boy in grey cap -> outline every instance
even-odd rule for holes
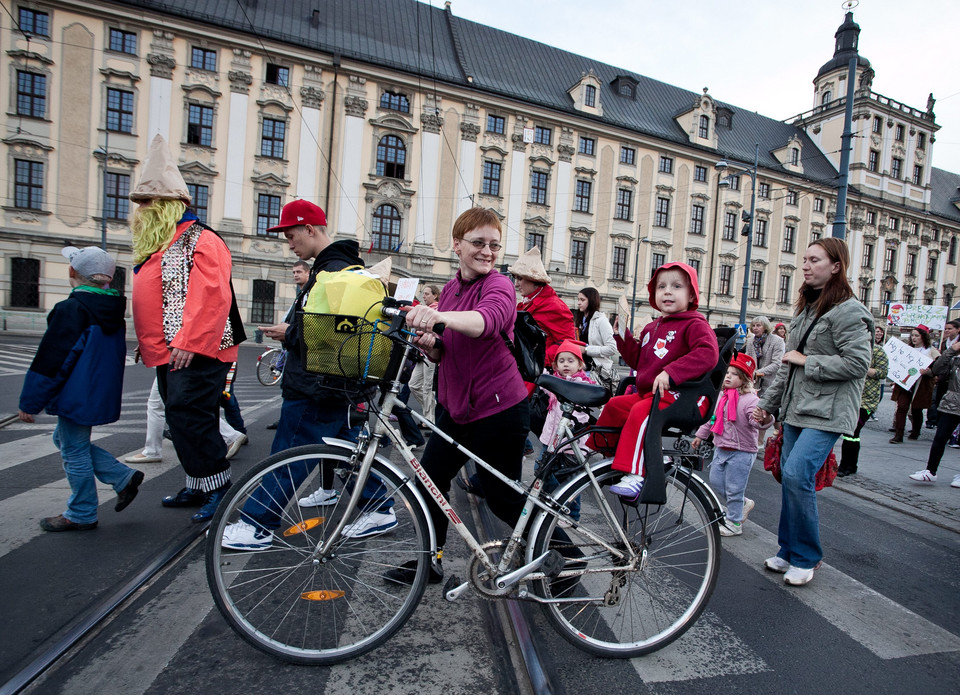
[[[98,500],[95,479],[112,486],[118,495],[114,510],[121,511],[134,499],[145,475],[125,465],[103,449],[90,443],[91,427],[119,420],[126,349],[124,316],[125,300],[116,290],[107,289],[115,270],[115,261],[99,247],[78,248],[68,247],[61,252],[70,262],[69,277],[73,290],[68,298],[56,304],[47,318],[48,326],[24,382],[19,403],[19,420],[30,423],[41,410],[59,417],[53,439],[61,454],[65,471],[72,493],[62,514],[41,519],[41,528],[51,532],[94,529],[97,525]]]

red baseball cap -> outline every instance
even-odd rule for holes
[[[310,225],[316,227],[325,227],[327,223],[324,211],[318,206],[306,200],[298,199],[285,204],[281,212],[279,224],[266,230],[270,232],[281,231],[286,228],[305,225]]]

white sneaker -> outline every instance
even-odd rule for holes
[[[749,498],[744,497],[744,500],[742,514],[742,521],[746,521],[749,514],[755,507],[755,501]]]
[[[326,506],[334,504],[338,501],[340,494],[338,490],[334,489],[326,490],[321,487],[309,496],[299,499],[298,504],[302,507],[309,507]]]
[[[640,494],[644,481],[643,475],[628,474],[623,476],[618,483],[610,487],[610,491],[616,495],[630,499],[636,499]]]
[[[956,488],[960,488],[960,473],[953,478],[953,479],[951,483],[951,487]]]
[[[398,525],[396,517],[392,509],[385,513],[377,512],[368,512],[360,515],[356,521],[345,527],[342,533],[345,537],[352,538],[363,538],[378,535],[386,532],[392,529]]]
[[[770,570],[779,573],[785,573],[791,568],[790,563],[776,555],[772,557],[768,558],[764,561],[764,566]]]
[[[154,463],[162,461],[162,457],[158,455],[156,456],[146,454],[142,452],[125,457],[124,462],[130,464]]]
[[[228,525],[224,530],[221,542],[223,548],[235,550],[248,551],[268,549],[272,546],[273,536],[272,532],[242,521],[239,521]]]
[[[807,569],[802,569],[791,565],[785,574],[784,579],[786,584],[794,586],[801,586],[810,582],[813,578],[815,572],[815,568]]]
[[[727,521],[719,526],[719,531],[720,535],[726,537],[742,535],[742,524],[727,520]]]
[[[908,477],[914,481],[934,483],[937,481],[937,475],[925,469],[909,475]]]
[[[233,458],[239,451],[241,447],[247,440],[247,435],[242,433],[237,438],[228,444],[228,449],[225,458],[229,460]]]

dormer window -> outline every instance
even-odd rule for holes
[[[729,109],[718,107],[717,110],[717,118],[716,125],[719,127],[723,127],[728,129],[732,128],[732,119],[733,113]]]
[[[705,139],[709,138],[709,125],[710,121],[709,117],[705,115],[701,115],[699,119],[698,136]]]
[[[627,98],[632,100],[636,98],[636,93],[637,81],[631,77],[625,76],[619,76],[611,83],[617,95]]]
[[[597,91],[595,86],[591,85],[585,85],[584,92],[584,102],[585,106],[590,107],[596,107],[596,97]]]

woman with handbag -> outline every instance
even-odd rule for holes
[[[796,314],[791,322],[783,367],[764,394],[754,415],[758,422],[765,422],[770,414],[779,413],[783,435],[781,458],[782,482],[782,503],[778,534],[779,552],[765,561],[766,569],[784,574],[788,585],[803,585],[811,581],[822,560],[815,483],[815,477],[840,435],[855,430],[864,380],[871,362],[874,324],[871,314],[856,298],[848,281],[849,250],[842,240],[831,237],[817,240],[807,247],[802,263],[803,281],[796,304]]]
[[[586,343],[583,354],[590,364],[588,368],[597,382],[614,393],[617,385],[614,364],[619,357],[612,326],[604,313],[600,311],[600,294],[594,287],[586,287],[578,293],[576,323],[580,341]]]
[[[926,468],[908,476],[912,480],[923,483],[935,483],[937,479],[937,471],[947,443],[960,422],[960,341],[954,341],[930,367],[933,374],[947,379],[947,391],[942,399],[938,408],[937,428],[930,449]],[[951,486],[960,489],[960,473],[953,478]]]

